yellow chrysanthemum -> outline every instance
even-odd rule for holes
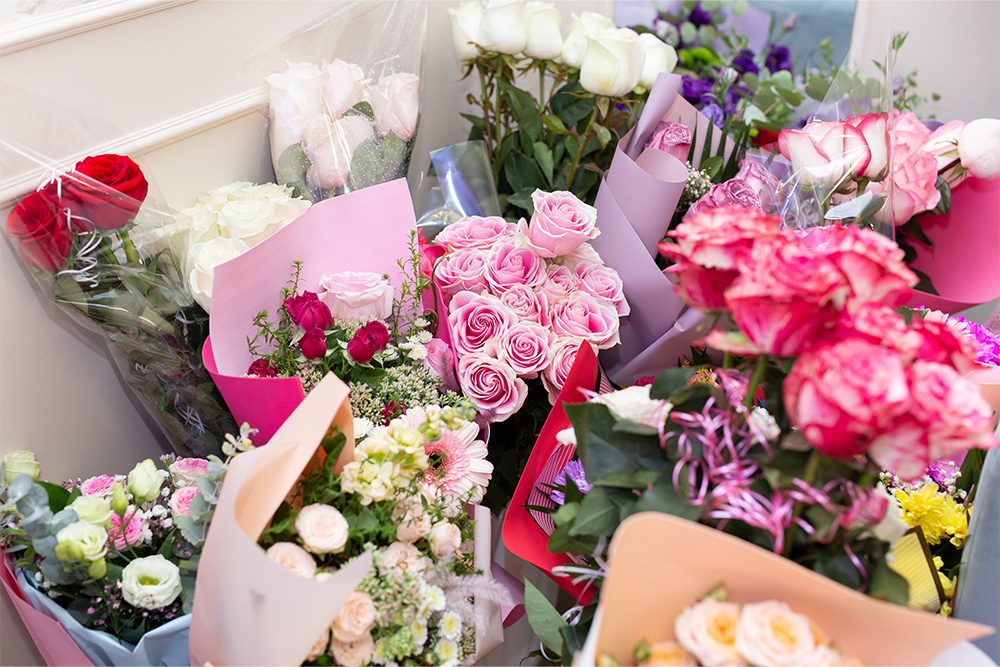
[[[894,491],[902,512],[902,519],[911,527],[920,526],[928,543],[932,545],[940,544],[941,540],[950,537],[950,541],[957,547],[961,547],[967,535],[968,521],[964,508],[958,505],[952,496],[940,492],[936,484],[929,484],[909,495],[901,489]]]

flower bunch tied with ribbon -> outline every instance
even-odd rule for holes
[[[64,173],[54,172],[49,179],[10,209],[5,230],[23,262],[50,293],[52,299],[90,328],[104,335],[125,382],[132,388],[180,455],[218,453],[224,434],[236,429],[198,358],[198,349],[206,334],[207,317],[197,312],[181,278],[176,257],[161,239],[160,231],[171,217],[146,201],[150,185],[138,165],[127,156],[109,154],[87,157]]]

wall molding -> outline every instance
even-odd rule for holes
[[[0,56],[30,48],[78,34],[97,29],[189,3],[195,0],[97,0],[86,4],[60,11],[56,11],[33,18],[15,22],[0,29]]]
[[[80,154],[69,156],[50,156],[62,163],[73,164],[86,156],[113,153],[123,154],[138,157],[196,135],[255,113],[266,115],[268,99],[266,88],[262,86],[166,121],[91,147]],[[38,167],[24,171],[0,182],[0,208],[5,208],[35,189],[46,173],[50,171],[49,165],[39,162]],[[14,151],[19,149],[9,145]]]

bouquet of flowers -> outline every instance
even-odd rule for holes
[[[403,2],[373,4],[355,1],[328,14],[256,57],[259,69],[265,71],[270,93],[270,140],[272,160],[278,184],[292,188],[295,195],[313,202],[406,176],[419,115],[420,69],[426,23],[426,8]]]
[[[126,156],[107,154],[84,158],[73,169],[57,174],[10,209],[5,230],[22,260],[56,301],[88,327],[104,335],[121,376],[151,414],[177,454],[204,456],[219,450],[224,434],[236,429],[196,355],[204,336],[205,317],[197,312],[181,278],[176,256],[155,238],[170,216],[145,203],[149,185],[139,166]]]
[[[484,139],[488,147],[504,217],[516,218],[531,214],[531,194],[537,189],[570,191],[587,203],[593,203],[601,173],[610,165],[615,145],[633,123],[647,93],[660,73],[672,71],[677,60],[674,50],[652,34],[641,35],[629,29],[618,29],[609,18],[589,11],[576,16],[564,37],[560,11],[552,4],[484,2],[472,0],[450,10],[456,56],[464,65],[464,76],[479,75],[480,95],[469,95],[469,102],[477,107],[476,114],[462,114],[472,125],[469,139]],[[537,98],[521,85],[530,76],[538,76]]]
[[[228,463],[211,454],[209,459],[161,457],[167,469],[159,468],[150,458],[138,464],[126,475],[101,475],[84,480],[70,480],[60,485],[37,480],[41,468],[32,452],[18,450],[4,456],[0,514],[0,545],[19,570],[16,583],[35,611],[60,623],[88,659],[98,664],[184,664],[187,656],[187,637],[198,558]],[[230,456],[252,447],[247,428],[237,438],[230,435],[224,448]],[[31,627],[39,627],[31,613],[23,619]],[[50,641],[49,633],[43,631],[41,640]],[[60,650],[52,647],[41,647],[45,651]],[[51,641],[60,642],[54,632]]]

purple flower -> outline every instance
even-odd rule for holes
[[[950,319],[961,323],[967,334],[971,336],[977,343],[977,360],[981,363],[1000,367],[1000,337],[993,333],[984,326],[960,316],[954,316]]]
[[[579,460],[574,459],[567,462],[563,470],[559,472],[553,480],[553,486],[564,486],[568,476],[582,493],[587,494],[594,486],[587,482],[582,464]],[[565,504],[565,495],[563,491],[557,490],[550,490],[548,494],[552,501],[559,505]]]
[[[723,127],[725,116],[723,111],[715,102],[707,105],[701,110],[702,114],[711,120],[716,127],[721,128]]]
[[[704,95],[710,94],[713,86],[712,81],[704,78],[700,79],[696,79],[688,75],[684,75],[682,79],[682,96],[692,103],[698,103]]]
[[[749,97],[749,89],[741,85],[731,87],[725,92],[723,109],[726,115],[732,113],[739,101],[745,97]]]
[[[945,460],[932,463],[927,470],[927,474],[940,490],[946,492],[951,487],[955,485],[960,474],[960,467],[950,460]]]
[[[692,9],[687,20],[697,27],[705,25],[712,25],[713,21],[711,12],[701,8],[699,1]]]
[[[737,70],[740,74],[751,73],[756,75],[760,72],[754,61],[754,54],[752,50],[747,49],[743,49],[732,59],[732,67]],[[781,47],[779,48],[785,48],[787,58],[787,48]],[[776,48],[772,45],[772,51]]]
[[[765,59],[765,65],[769,71],[773,73],[782,70],[792,71],[792,63],[788,47],[781,45],[776,45],[772,44]]]

